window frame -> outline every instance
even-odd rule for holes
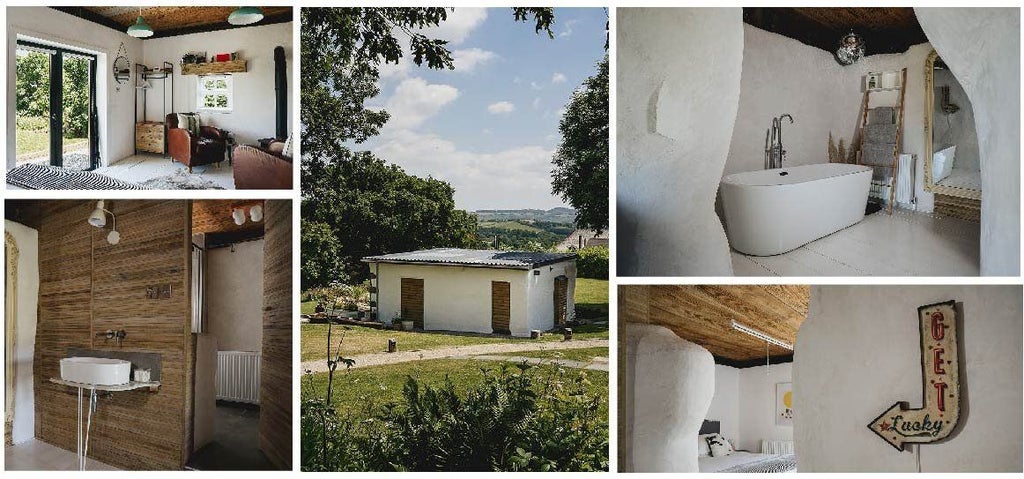
[[[201,111],[217,113],[231,113],[233,110],[233,82],[232,75],[228,74],[211,74],[197,76],[196,97],[196,110]],[[227,107],[207,107],[204,100],[211,95],[224,95],[227,100]],[[204,88],[205,82],[211,78],[222,79],[226,82],[226,87],[222,89],[215,88],[211,89]]]

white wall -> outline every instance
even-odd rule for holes
[[[97,71],[97,102],[99,113],[100,131],[107,133],[100,136],[100,154],[103,165],[134,154],[134,92],[133,83],[117,84],[109,73],[120,44],[124,43],[128,59],[133,65],[142,59],[143,42],[124,33],[50,8],[40,7],[7,7],[7,136],[10,140],[15,138],[16,70],[16,59],[13,53],[19,35],[56,43],[98,54]],[[15,141],[11,140],[7,142],[7,168],[14,168],[16,161]]]
[[[206,281],[207,319],[208,333],[216,338],[217,349],[221,351],[262,351],[263,311],[263,250],[264,240],[259,240],[235,244],[235,253],[228,247],[207,250],[207,276]]]
[[[423,279],[424,301],[424,329],[492,333],[491,320],[491,281],[506,281],[510,283],[510,329],[514,336],[529,336],[530,330],[527,319],[527,276],[531,272],[522,270],[448,266],[414,265],[379,263],[379,271],[376,264],[370,263],[370,271],[378,274],[379,302],[379,318],[386,323],[401,313],[401,277]]]
[[[617,10],[617,135],[618,273],[626,275],[732,275],[732,268],[724,228],[713,210],[717,188],[725,164],[739,100],[743,42],[742,15],[741,8],[630,8]]]
[[[933,211],[933,194],[924,190],[923,161],[925,151],[924,114],[924,63],[931,50],[930,44],[913,45],[905,53],[871,55],[850,66],[839,65],[830,53],[789,38],[744,24],[743,71],[739,106],[724,174],[763,169],[766,130],[770,128],[772,118],[788,112],[795,118],[793,124],[783,120],[783,141],[787,154],[785,166],[795,166],[828,162],[827,148],[830,131],[837,146],[841,137],[849,150],[860,120],[860,110],[863,98],[863,77],[869,72],[909,69],[904,102],[905,111],[901,152],[916,155],[915,195],[918,199],[917,211],[929,212]],[[897,94],[875,93],[873,104],[889,105],[897,103]]]
[[[540,275],[534,275],[533,271],[527,273],[527,291],[528,311],[527,316],[528,328],[544,331],[554,328],[554,284],[555,278],[563,274],[568,278],[566,301],[567,321],[575,318],[574,295],[576,280],[576,261],[572,260],[539,267],[535,271],[539,271]]]
[[[720,421],[720,430],[721,434],[738,446],[740,434],[739,396],[740,392],[739,378],[741,370],[730,366],[715,364],[714,396],[704,419]]]
[[[38,231],[13,221],[5,220],[5,231],[11,234],[19,250],[17,284],[17,299],[15,395],[14,407],[15,415],[13,423],[11,440],[16,444],[29,440],[35,437],[33,363],[39,291]]]
[[[981,160],[982,203],[981,220],[981,275],[1017,276],[1020,269],[1020,8],[916,8],[915,12],[924,32],[965,90],[973,105]]]
[[[273,51],[276,46],[283,46],[289,73],[294,59],[292,44],[293,22],[282,23],[146,40],[144,44],[144,63],[152,67],[166,61],[174,64],[174,103],[172,111],[179,112],[196,111],[196,90],[198,75],[182,76],[179,63],[185,52],[204,51],[208,54],[237,52],[240,58],[247,61],[247,72],[232,74],[234,110],[229,113],[200,112],[204,123],[233,132],[239,144],[255,144],[257,139],[275,136],[274,61]],[[151,120],[162,121],[159,82],[150,94],[155,100],[148,105],[147,117]],[[292,92],[296,82],[289,74],[288,93],[288,131],[292,133]]]
[[[793,426],[775,426],[776,383],[792,382],[792,363],[782,363],[775,365],[739,369],[739,398],[738,405],[740,429],[738,448],[760,453],[760,443],[761,439],[772,440],[793,440]],[[799,411],[796,410],[794,422],[799,420]]]
[[[698,472],[697,449],[697,435],[711,403],[715,385],[715,369],[712,355],[702,347],[682,339],[665,327],[631,323],[625,323],[622,329],[624,336],[620,345],[624,350],[622,367],[623,381],[623,393],[620,397],[620,419],[623,423],[619,439],[620,455],[624,460],[619,465],[622,472]]]
[[[795,409],[797,413],[794,436],[800,472],[911,472],[920,467],[923,472],[946,472],[1021,471],[1022,465],[1022,355],[1022,291],[1020,286],[812,286],[810,313],[798,332],[793,370]],[[909,401],[911,407],[921,407],[922,395],[918,306],[951,300],[963,303],[961,386],[961,429],[945,442],[920,446],[920,453],[898,451],[871,432],[866,425],[898,400]]]

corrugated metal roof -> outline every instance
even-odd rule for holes
[[[406,263],[488,267],[496,268],[529,270],[536,267],[576,259],[576,254],[566,253],[534,252],[467,249],[451,248],[437,248],[432,249],[365,257],[362,261],[369,263],[381,262],[386,263]]]

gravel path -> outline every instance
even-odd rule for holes
[[[424,360],[441,359],[465,356],[498,355],[527,351],[573,349],[603,347],[609,347],[608,339],[591,339],[589,340],[576,340],[564,342],[523,342],[473,345],[414,351],[401,351],[394,353],[378,353],[359,355],[352,357],[355,361],[353,368],[357,368]],[[302,362],[302,372],[328,372],[326,361],[322,359]]]

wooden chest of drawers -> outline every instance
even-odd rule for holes
[[[135,139],[136,149],[141,152],[147,152],[160,154],[164,154],[164,136],[165,134],[164,123],[160,122],[136,122]]]

